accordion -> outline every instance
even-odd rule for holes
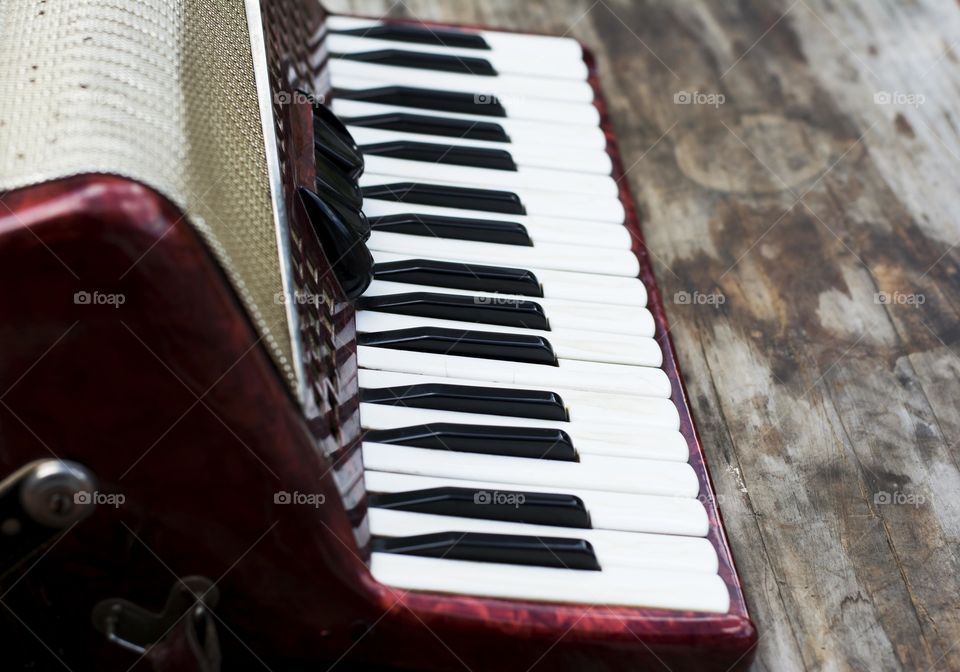
[[[73,669],[207,669],[243,667],[250,658],[273,666],[335,664],[438,670],[625,669],[732,670],[749,668],[758,636],[747,611],[591,55],[576,40],[481,28],[332,15],[313,0],[19,0],[0,7],[0,62],[6,92],[0,102],[0,450],[3,601],[18,639],[36,644]]]

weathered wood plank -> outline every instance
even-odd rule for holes
[[[756,669],[960,670],[960,497],[960,406],[960,326],[958,256],[960,205],[954,185],[960,164],[960,9],[948,0],[798,0],[688,1],[558,0],[548,3],[359,0],[327,3],[334,10],[480,23],[577,36],[595,49],[633,188],[644,215],[646,234],[673,325],[672,330],[710,460],[728,530],[762,635]]]

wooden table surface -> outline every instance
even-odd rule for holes
[[[332,11],[487,24],[576,36],[594,48],[659,281],[748,600],[761,632],[756,670],[960,670],[960,476],[956,443],[960,437],[960,389],[957,188],[960,165],[960,8],[950,0],[743,0],[648,0],[455,1],[327,0]]]

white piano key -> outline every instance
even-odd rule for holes
[[[495,303],[500,302],[529,301],[542,306],[552,328],[568,328],[622,334],[653,334],[655,327],[652,316],[647,309],[635,306],[620,306],[515,295],[438,287],[374,280],[365,292],[364,296],[377,296],[403,293],[422,292],[477,297],[480,302]]]
[[[370,572],[379,583],[402,589],[474,595],[496,598],[596,605],[610,605],[726,613],[729,609],[729,591],[720,576],[703,573],[630,568],[615,568],[602,571],[574,570],[429,558],[377,552],[371,555]]]
[[[517,171],[482,168],[444,163],[396,158],[364,153],[365,170],[375,174],[399,177],[412,181],[435,183],[439,181],[454,183],[475,188],[505,189],[509,190],[526,189],[554,192],[573,193],[615,198],[619,191],[618,185],[610,176],[518,166]]]
[[[558,244],[631,250],[634,238],[627,227],[609,222],[580,221],[565,219],[425,205],[373,198],[364,198],[363,211],[369,218],[396,215],[407,215],[457,217],[487,221],[509,222],[523,225],[535,244]]]
[[[578,128],[598,128],[600,123],[599,110],[591,103],[549,99],[520,94],[495,94],[489,91],[465,91],[453,89],[454,92],[472,94],[480,105],[497,103],[502,109],[506,117],[510,119],[537,121],[552,124],[563,124]],[[396,78],[370,79],[352,75],[348,77],[337,74],[338,70],[333,70],[332,83],[334,87],[353,91],[369,90],[398,85],[435,90],[449,90],[436,87],[428,87],[423,83],[417,83],[417,77],[404,77],[409,83],[399,82]],[[497,120],[501,117],[480,114],[480,117],[487,120]],[[416,108],[423,110],[429,109],[433,112],[432,108]],[[412,70],[417,73],[423,71]],[[341,64],[347,62],[340,60]]]
[[[364,157],[367,170],[374,174],[401,177],[408,180],[433,183],[443,181],[476,188],[506,189],[511,190],[522,189],[581,194],[608,197],[616,197],[619,191],[618,185],[610,176],[519,166],[516,171],[492,169],[427,161],[420,161],[390,157],[367,153]]]
[[[572,245],[544,244],[531,247],[439,238],[379,231],[373,231],[367,242],[368,249],[403,255],[412,258],[419,258],[423,256],[483,264],[516,267],[527,269],[540,268],[587,274],[597,274],[635,278],[640,270],[638,258],[631,250],[620,250],[609,248],[586,248]]]
[[[647,293],[642,281],[635,277],[616,276],[560,271],[530,266],[521,266],[535,274],[540,283],[544,297],[616,305],[626,305],[645,306],[647,302]],[[375,263],[388,263],[414,259],[422,259],[452,262],[465,261],[423,254],[419,251],[415,254],[403,254],[371,249]],[[486,265],[501,266],[506,265],[498,262]]]
[[[459,321],[393,314],[363,309],[356,314],[357,332],[369,334],[394,330],[421,327],[430,327],[500,333],[542,336],[548,340],[559,359],[574,360],[642,367],[659,367],[662,363],[662,352],[656,340],[648,336],[619,334],[566,329],[554,329],[550,331]]]
[[[646,306],[648,297],[645,286],[642,281],[635,277],[572,273],[562,272],[545,269],[537,273],[537,277],[540,281],[545,298],[555,297],[583,301],[594,301],[600,303]]]
[[[561,359],[556,366],[447,355],[441,355],[367,346],[357,346],[358,365],[366,368],[483,381],[566,388],[623,394],[669,398],[671,394],[671,382],[660,368],[633,366]]]
[[[436,477],[484,481],[496,481],[519,486],[528,484],[554,488],[558,491],[573,487],[589,490],[675,497],[695,498],[699,491],[697,476],[689,464],[677,462],[585,455],[577,462],[500,456],[384,444],[364,441],[362,447],[364,467],[368,470]]]
[[[472,94],[490,94],[499,98],[513,96],[532,103],[559,101],[570,103],[591,104],[594,98],[594,90],[587,81],[570,80],[503,74],[492,76],[477,75],[420,68],[398,66],[349,60],[333,56],[327,62],[335,87],[368,88],[366,84],[358,86],[354,82],[361,80],[375,81],[387,85],[391,84]]]
[[[673,400],[650,397],[632,396],[569,389],[507,383],[485,383],[481,381],[469,380],[367,369],[359,369],[359,387],[370,389],[434,383],[442,384],[550,391],[560,395],[566,407],[571,422],[599,422],[631,426],[635,424],[662,427],[668,429],[679,429],[679,414]]]
[[[591,423],[554,421],[537,419],[438,410],[368,403],[361,403],[361,425],[368,430],[389,429],[438,423],[449,423],[507,427],[535,427],[560,429],[568,433],[578,454],[686,462],[689,458],[689,451],[685,439],[678,431],[641,426],[614,425],[606,426]]]
[[[600,175],[610,175],[612,168],[612,162],[609,155],[600,149],[587,149],[528,143],[521,144],[489,141],[463,137],[404,132],[386,129],[346,124],[358,145],[373,144],[401,140],[416,142],[445,144],[505,151],[509,153],[517,165]]]
[[[538,222],[521,222],[522,215],[502,215],[500,219],[488,217],[478,221],[496,221],[514,223],[523,225],[534,247],[553,244],[620,250],[632,250],[632,237],[626,227],[615,225],[586,226],[571,220],[555,220],[552,225],[546,226]],[[409,214],[422,220],[429,228],[428,236],[440,238],[439,233],[433,230],[426,218],[431,215],[417,211],[429,206],[420,206],[398,202],[365,199],[363,208],[368,217],[374,217],[369,212],[373,203],[389,203],[393,206],[400,206],[399,210],[406,206]],[[448,211],[455,209],[441,208]]]
[[[539,144],[555,146],[559,149],[568,147],[600,150],[605,151],[607,140],[601,128],[596,124],[571,124],[560,121],[548,122],[537,118],[527,119],[520,117],[499,117],[393,105],[335,97],[330,102],[332,111],[348,123],[350,117],[384,114],[396,112],[459,119],[497,124],[507,133],[511,140],[511,145],[535,145]],[[515,111],[522,113],[526,109],[520,108]]]
[[[594,529],[602,529],[702,537],[709,532],[709,520],[703,504],[696,498],[630,494],[570,487],[559,489],[536,484],[509,484],[498,481],[486,481],[452,478],[442,478],[367,470],[364,475],[367,492],[392,493],[446,487],[459,487],[494,492],[518,491],[574,495],[581,499],[591,517],[591,524]]]
[[[534,54],[529,50],[505,52],[406,42],[331,33],[326,36],[325,47],[333,54],[351,54],[382,50],[401,50],[465,58],[480,58],[489,62],[498,73],[534,77],[544,77],[577,80],[587,80],[588,69],[584,60],[564,59],[560,62],[539,58],[531,58]]]
[[[512,187],[496,189],[514,193],[519,197],[526,213],[539,216],[622,224],[625,216],[625,211],[619,199],[612,196],[602,196],[574,193],[563,193]],[[358,180],[360,187],[385,185],[408,182],[467,188],[465,184],[448,180],[420,180],[394,175],[386,175],[365,172]]]
[[[580,62],[584,59],[581,44],[572,38],[544,35],[532,35],[495,31],[455,28],[456,31],[480,35],[490,48],[469,50],[481,56],[486,53],[513,54],[528,58],[539,58],[555,62]],[[368,29],[384,24],[381,20],[337,15],[331,15],[326,18],[327,29],[332,30]],[[410,22],[406,24],[415,27],[423,27],[423,23]],[[408,43],[394,41],[393,44],[403,45]]]
[[[546,229],[537,224],[526,227],[528,235],[535,246],[547,244],[576,245],[574,246],[605,248],[621,250],[632,250],[632,236],[627,228],[615,225],[611,226],[594,227],[590,230],[586,230],[580,227],[575,223],[571,226],[568,220],[555,220],[554,226]]]
[[[452,532],[470,532],[475,533],[582,539],[589,542],[602,569],[616,566],[696,572],[717,574],[718,560],[714,546],[704,538],[688,537],[605,530],[572,528],[440,515],[375,508],[370,508],[368,512],[371,535],[383,537],[400,537]]]

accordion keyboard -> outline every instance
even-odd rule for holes
[[[580,45],[571,39],[488,32],[464,33],[330,16],[326,39],[333,92],[331,107],[362,155],[362,171],[355,170],[369,229],[366,243],[373,257],[373,280],[357,303],[358,358],[368,523],[373,537],[370,569],[378,582],[403,589],[505,598],[727,613],[730,604],[696,474],[674,401],[639,264]]]

